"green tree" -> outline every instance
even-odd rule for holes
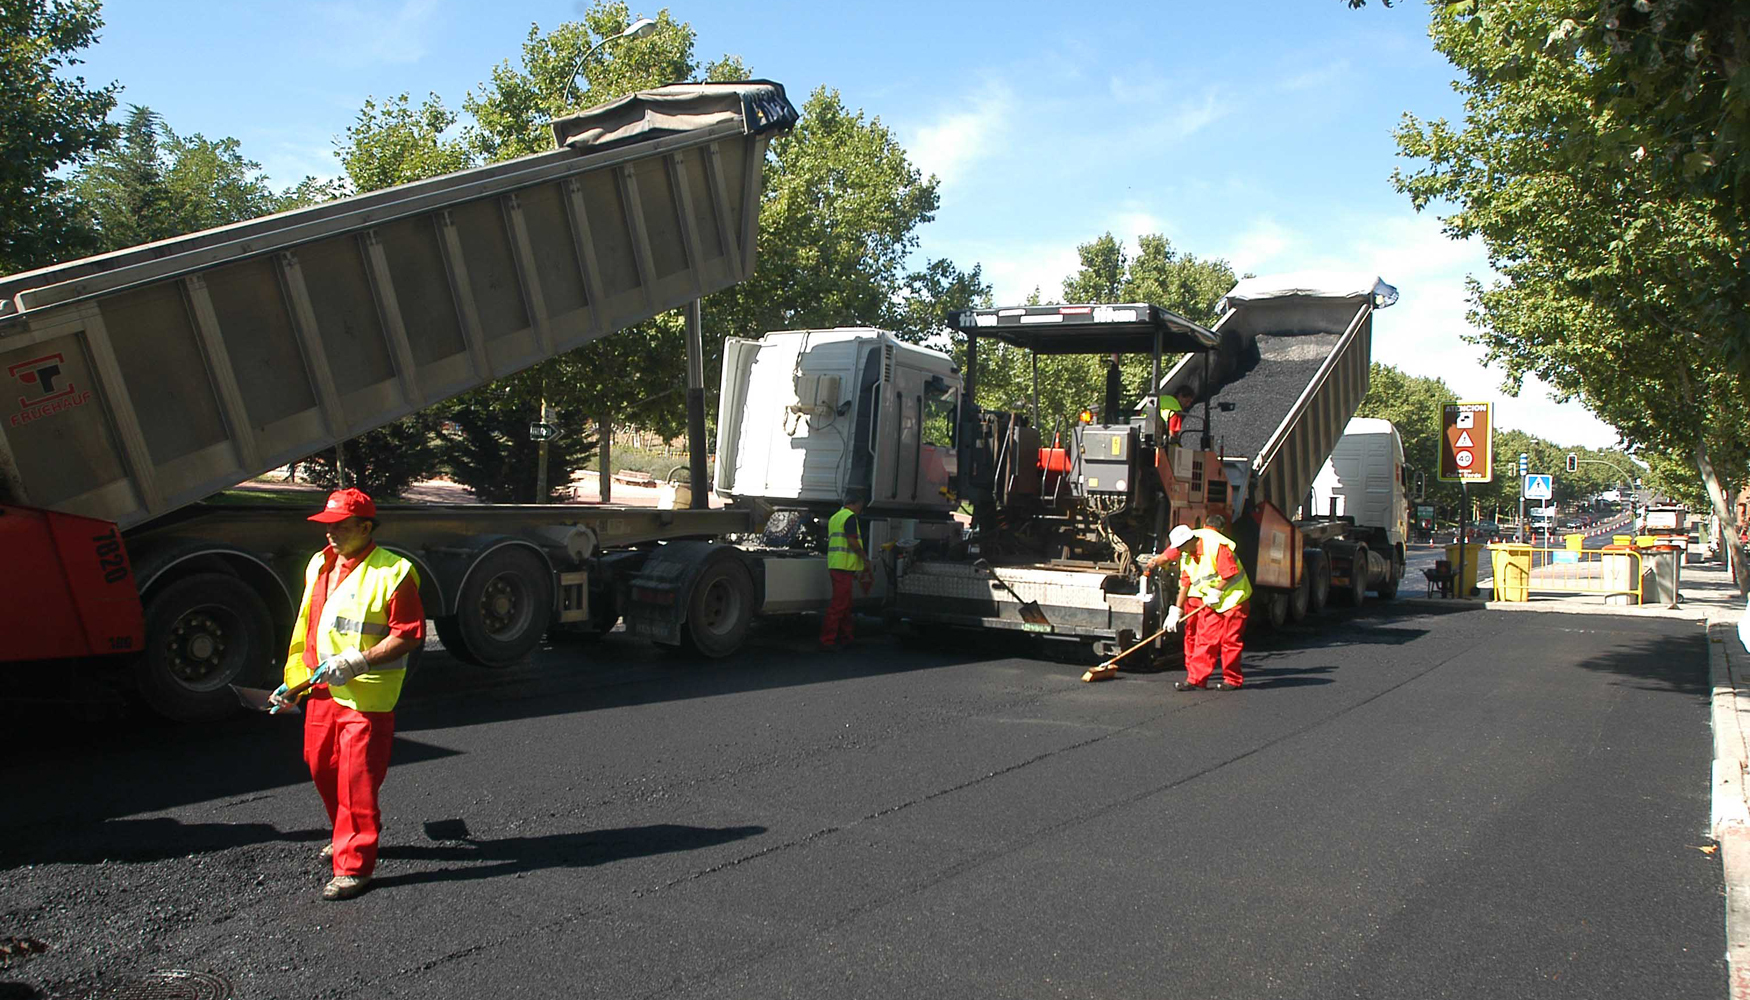
[[[322,183],[308,177],[303,184],[283,192],[272,189],[259,164],[243,156],[237,139],[210,140],[201,135],[179,136],[148,108],[133,105],[120,128],[120,140],[75,174],[69,186],[97,239],[97,249],[111,251],[255,218],[321,198],[329,193]]]
[[[1081,267],[1062,281],[1063,301],[1083,303],[1149,302],[1204,325],[1214,324],[1218,299],[1234,285],[1235,274],[1225,260],[1200,258],[1177,250],[1164,234],[1139,235],[1137,256],[1131,258],[1120,241],[1109,232],[1077,247]],[[1104,395],[1105,363],[1100,357],[1071,355],[1038,358],[1038,388],[1043,431],[1072,421],[1082,408],[1101,404]],[[1025,352],[988,341],[980,345],[980,405],[1028,411],[1033,383],[1032,358]],[[1121,358],[1127,405],[1146,394],[1152,359],[1143,354]],[[1177,359],[1177,354],[1163,358],[1163,374]]]
[[[416,108],[406,92],[382,102],[368,97],[353,123],[347,127],[344,138],[337,141],[337,154],[353,189],[362,193],[458,171],[472,166],[476,162],[467,144],[459,137],[448,134],[459,118],[455,112],[445,107],[438,96],[432,93]]]
[[[76,55],[94,41],[101,24],[99,0],[0,0],[0,111],[0,221],[0,274],[14,273],[77,257],[95,249],[96,243],[67,188],[66,171],[85,162],[110,144],[116,130],[107,120],[120,86],[113,83],[95,90],[71,70],[83,61]]]
[[[1503,279],[1487,287],[1471,280],[1472,318],[1489,359],[1506,369],[1510,391],[1533,372],[1568,397],[1580,399],[1639,451],[1688,455],[1723,522],[1735,523],[1723,486],[1743,479],[1750,464],[1750,411],[1744,378],[1750,359],[1750,271],[1742,267],[1742,250],[1750,241],[1742,156],[1728,156],[1740,148],[1746,113],[1741,64],[1747,20],[1743,5],[1604,1],[1590,14],[1559,0],[1499,0],[1435,6],[1431,29],[1435,47],[1460,70],[1466,117],[1461,126],[1407,116],[1397,135],[1400,151],[1425,165],[1394,180],[1418,208],[1449,204],[1445,229],[1456,238],[1480,236]]]
[[[465,132],[468,148],[488,163],[551,150],[553,142],[549,121],[640,90],[699,77],[695,53],[696,34],[689,23],[675,20],[666,8],[655,15],[656,28],[643,38],[615,39],[633,22],[628,6],[620,0],[596,0],[584,11],[582,21],[563,23],[547,34],[532,23],[523,45],[520,66],[506,60],[492,70],[491,77],[466,98],[462,107],[475,121]],[[746,80],[749,74],[736,56],[726,55],[704,67],[703,79],[714,81]],[[582,66],[578,63],[592,47],[605,41]],[[574,84],[573,70],[583,85]]]

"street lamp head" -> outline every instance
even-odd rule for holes
[[[591,46],[579,58],[567,78],[567,83],[561,98],[561,104],[568,104],[572,90],[577,82],[578,75],[591,55],[611,43],[623,40],[645,38],[654,32],[659,26],[658,22],[652,19],[640,17],[616,35],[605,38]]]

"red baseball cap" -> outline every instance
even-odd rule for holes
[[[376,518],[376,505],[368,495],[357,489],[348,488],[331,493],[327,500],[323,511],[308,518],[309,522],[336,523],[351,517]]]

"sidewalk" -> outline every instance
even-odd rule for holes
[[[1625,606],[1607,604],[1600,594],[1537,592],[1535,575],[1529,600],[1521,603],[1493,600],[1493,581],[1480,581],[1478,585],[1490,610],[1600,614],[1633,618],[1671,618],[1713,622],[1725,615],[1734,626],[1745,606],[1745,598],[1739,595],[1728,567],[1718,563],[1682,564],[1679,575],[1679,602],[1675,609],[1660,605]]]
[[[1745,740],[1750,728],[1750,657],[1739,637],[1737,626],[1745,607],[1730,584],[1728,571],[1718,570],[1718,575],[1732,592],[1705,606],[1709,645],[1714,745],[1711,833],[1720,846],[1726,892],[1728,995],[1733,1000],[1750,1000],[1750,801],[1746,795],[1746,767],[1750,762],[1750,749]],[[1679,587],[1687,598],[1688,584]]]

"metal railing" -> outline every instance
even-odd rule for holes
[[[1580,549],[1508,545],[1489,547],[1491,559],[1496,551],[1507,550],[1508,556],[1496,568],[1493,579],[1496,600],[1518,601],[1527,599],[1531,593],[1546,592],[1631,596],[1636,606],[1643,602],[1642,553],[1632,550]]]

